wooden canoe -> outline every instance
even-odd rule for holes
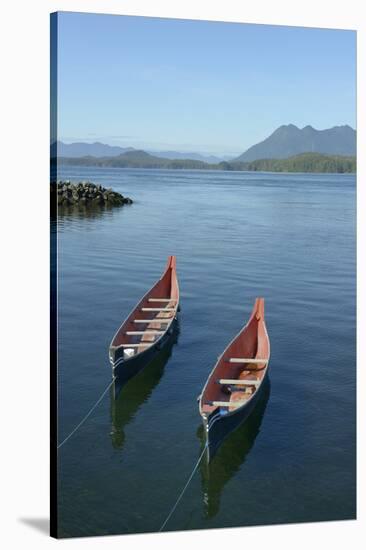
[[[161,277],[144,296],[122,324],[114,336],[109,348],[109,357],[113,373],[120,384],[124,383],[136,374],[154,358],[164,346],[168,343],[174,332],[179,306],[179,288],[176,270],[176,256],[169,256],[164,273]]]
[[[267,373],[270,354],[270,344],[264,317],[264,298],[257,298],[248,322],[239,333],[229,344],[218,360],[210,374],[199,398],[199,411],[203,422],[208,452],[207,457],[209,462],[225,437],[248,417],[258,400]]]

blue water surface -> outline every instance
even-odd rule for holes
[[[88,420],[59,451],[59,536],[77,536],[158,531],[201,453],[202,434],[196,399],[217,357],[248,318],[256,295],[265,297],[267,327],[271,342],[270,385],[251,418],[225,441],[209,469],[201,466],[165,529],[174,530],[355,518],[355,335],[355,175],[179,171],[60,167],[58,177],[75,181],[88,180],[110,187],[134,199],[133,205],[89,214],[60,213],[58,228],[59,295],[59,439],[66,437],[104,390],[112,376],[107,354],[110,340],[123,319],[162,272],[169,254],[176,255],[181,294],[180,330],[176,342],[168,352],[127,385],[116,400],[109,393]]]

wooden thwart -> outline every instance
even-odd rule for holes
[[[175,308],[152,308],[144,307],[140,309],[142,310],[140,311],[160,311],[158,312],[164,311],[168,312],[173,311],[175,311]]]
[[[148,330],[144,331],[126,331],[125,335],[143,335],[150,334],[155,335],[164,334],[165,332],[166,331],[152,330]]]
[[[261,382],[261,380],[248,380],[242,379],[244,380],[236,379],[220,379],[219,378],[218,383],[224,385],[228,384],[239,385],[251,385],[258,386]]]
[[[230,358],[225,360],[231,363],[244,363],[246,364],[249,363],[257,364],[266,363],[264,364],[268,363],[268,359],[262,358],[264,359],[254,358]]]
[[[131,344],[125,343],[127,344],[122,344],[119,346],[118,347],[132,348],[136,347],[145,346],[143,347],[148,347],[154,344],[154,342],[145,343],[141,342],[142,343],[135,343]]]
[[[138,319],[132,321],[135,323],[154,323],[152,322],[161,323],[168,323],[172,317],[167,317],[169,318],[162,318],[144,319]]]
[[[246,400],[239,400],[237,401],[230,402],[226,401],[213,401],[209,402],[209,405],[221,407],[239,407],[248,401]]]

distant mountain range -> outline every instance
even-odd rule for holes
[[[92,143],[82,142],[76,142],[68,144],[61,141],[57,141],[51,145],[51,156],[74,158],[78,157],[91,156],[99,158],[104,157],[114,157],[129,152],[138,151],[132,147],[123,148],[119,146],[113,146],[97,142]],[[191,159],[211,163],[215,163],[234,158],[234,156],[224,155],[220,157],[213,155],[207,155],[199,153],[191,152],[165,151],[146,151],[153,155],[161,158],[172,159]]]
[[[241,155],[234,160],[240,162],[247,162],[262,159],[283,159],[306,152],[335,155],[356,156],[356,131],[347,125],[343,126],[336,126],[329,129],[321,130],[317,130],[309,125],[301,129],[292,124],[281,126],[263,141],[251,147]]]
[[[78,142],[67,144],[61,141],[56,141],[51,146],[51,157],[69,157],[71,158],[87,156],[102,157],[113,157],[134,150],[132,147],[123,148],[118,146],[113,146],[97,142],[92,143]]]
[[[153,153],[128,147],[124,148],[98,143],[76,143],[66,144],[60,141],[51,144],[51,158],[58,158],[60,163],[72,165],[93,166],[108,166],[142,168],[188,169],[288,171],[323,171],[354,172],[356,168],[356,131],[349,126],[338,126],[324,130],[317,130],[310,126],[306,126],[301,129],[292,124],[280,127],[263,141],[251,147],[237,158],[208,156],[197,153],[186,153],[171,151]]]

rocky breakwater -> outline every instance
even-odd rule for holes
[[[125,204],[132,204],[132,200],[115,191],[110,188],[108,189],[96,184],[89,182],[72,183],[69,181],[59,181],[57,184],[57,202],[58,206],[108,206],[108,207],[124,205]]]

